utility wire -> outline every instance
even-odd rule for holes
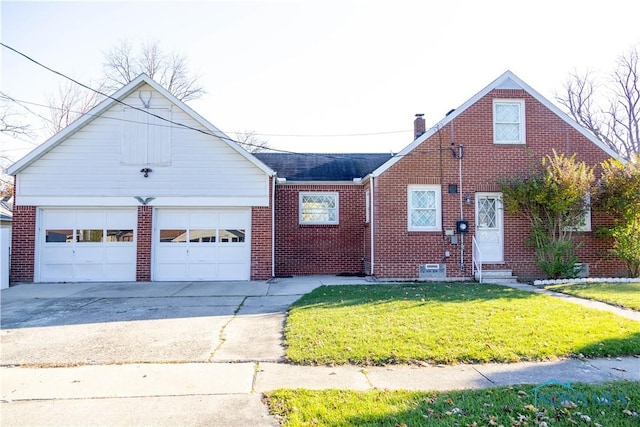
[[[206,130],[200,129],[162,117],[145,109],[131,105],[103,92],[93,88],[70,77],[41,63],[36,60],[12,47],[0,42],[0,45],[10,50],[31,62],[82,87],[127,107],[143,112],[160,120],[178,126],[176,127],[192,130],[207,135],[230,141],[236,144],[250,146],[280,153],[289,154],[317,156],[322,156],[336,158],[341,158],[334,154],[316,153],[303,153],[277,149],[269,147],[265,147],[254,144],[241,142],[228,137],[224,135],[219,135]],[[354,136],[361,135],[366,136],[381,134],[385,133],[375,133],[373,134],[350,134]],[[392,131],[391,133],[398,133],[407,131]]]

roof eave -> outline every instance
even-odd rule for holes
[[[524,90],[567,123],[600,148],[611,157],[620,159],[620,155],[605,144],[552,103],[518,77],[512,72],[508,70],[453,111],[426,131],[425,133],[416,139],[393,157],[371,173],[371,177],[378,177],[401,159],[419,145],[428,139],[478,101],[509,78],[516,83]]]
[[[22,158],[7,168],[7,174],[16,175],[44,155],[62,141],[69,137],[88,124],[114,105],[119,103],[142,85],[147,84],[167,98],[195,120],[214,136],[217,137],[269,176],[274,176],[275,172],[254,156],[243,149],[230,138],[152,79],[145,74],[141,74],[133,80],[97,105],[68,126],[41,144]]]

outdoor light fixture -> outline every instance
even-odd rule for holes
[[[142,173],[143,173],[145,178],[148,177],[150,172],[152,172],[152,169],[148,168],[144,168],[139,171]]]
[[[466,204],[471,204],[471,198],[470,193],[469,195],[468,193],[464,195],[464,199]]]

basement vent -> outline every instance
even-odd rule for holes
[[[423,264],[419,266],[419,279],[437,279],[446,278],[446,264]]]
[[[587,263],[576,263],[574,267],[574,273],[576,277],[581,278],[585,278],[589,277],[589,264]]]

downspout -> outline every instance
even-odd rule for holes
[[[462,168],[463,146],[459,145],[458,157],[459,163],[459,198],[460,216],[460,220],[464,220],[463,205],[463,187]],[[461,233],[460,236],[460,270],[464,272],[464,233]]]
[[[371,176],[370,184],[371,188],[370,195],[370,210],[371,208],[370,217],[370,230],[371,240],[370,244],[371,248],[370,252],[371,258],[370,275],[374,277],[375,256],[375,252],[374,248],[375,242],[374,236],[375,222],[375,202],[374,204],[375,184],[374,178],[375,177]]]
[[[274,278],[275,276],[275,197],[276,181],[277,173],[271,176],[272,182],[271,207],[271,223],[272,227],[271,234],[271,269],[272,273],[271,277]]]

